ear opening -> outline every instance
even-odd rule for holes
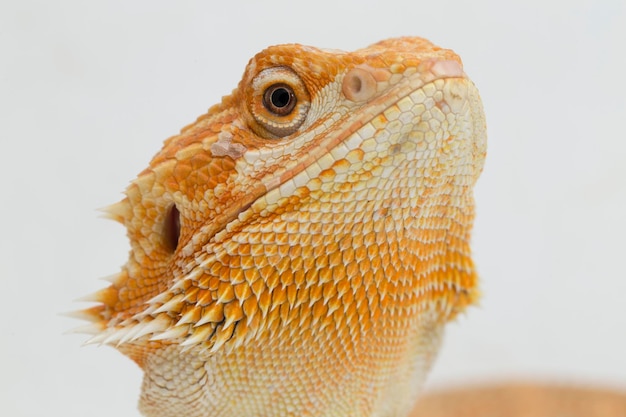
[[[180,235],[180,213],[176,206],[177,205],[172,205],[168,210],[165,220],[163,230],[163,237],[165,246],[171,253],[175,252],[178,246]]]

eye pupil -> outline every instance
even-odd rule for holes
[[[281,87],[274,90],[271,95],[271,102],[274,106],[278,108],[282,108],[288,105],[291,98],[290,93],[286,89]]]
[[[290,114],[296,106],[297,100],[294,92],[292,88],[285,84],[275,84],[266,89],[263,96],[263,105],[272,113],[278,116],[286,116]]]

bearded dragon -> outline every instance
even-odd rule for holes
[[[90,342],[115,346],[145,371],[139,410],[148,417],[252,416],[322,416],[403,417],[414,407],[417,392],[438,350],[444,325],[478,299],[477,275],[470,253],[470,236],[474,215],[473,187],[483,168],[486,152],[486,123],[478,91],[466,75],[458,55],[420,38],[389,39],[350,53],[291,44],[269,47],[251,59],[236,90],[169,140],[127,189],[124,200],[106,209],[107,216],[125,225],[131,246],[128,262],[111,280],[111,285],[88,298],[99,303],[81,312],[95,334]]]

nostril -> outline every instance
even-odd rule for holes
[[[163,231],[163,236],[165,245],[168,250],[173,253],[177,248],[179,240],[180,234],[180,213],[176,206],[172,205],[169,210],[165,218],[164,226]]]
[[[356,76],[352,76],[346,81],[350,84],[346,87],[354,94],[358,94],[361,92],[362,84],[362,80],[360,77]]]
[[[354,68],[345,75],[342,86],[342,90],[347,99],[356,102],[364,101],[372,97],[376,93],[377,83],[373,75],[369,72],[362,68]]]

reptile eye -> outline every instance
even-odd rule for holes
[[[263,104],[266,109],[278,116],[285,116],[291,113],[296,106],[297,100],[293,89],[287,85],[283,84],[275,84],[266,89],[263,98]]]
[[[174,204],[168,211],[167,216],[166,214],[163,230],[163,236],[165,245],[168,250],[173,253],[177,248],[179,241],[181,227],[180,224],[180,212]]]
[[[260,71],[252,80],[245,91],[248,110],[251,115],[250,125],[257,135],[267,139],[276,139],[293,134],[300,128],[306,119],[310,106],[310,97],[307,89],[302,79],[291,69],[287,67],[271,67]]]

